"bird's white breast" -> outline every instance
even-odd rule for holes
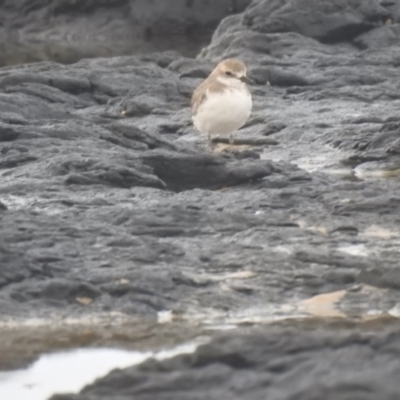
[[[194,124],[198,130],[204,133],[215,134],[229,134],[237,130],[244,125],[250,115],[252,106],[252,99],[250,94],[246,87],[240,87],[238,88],[227,88],[220,92],[213,92],[209,93],[204,101],[199,108],[197,114],[193,117]]]

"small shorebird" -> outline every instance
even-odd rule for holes
[[[201,83],[194,92],[192,98],[192,117],[194,125],[199,131],[208,135],[209,144],[211,148],[211,136],[216,134],[225,135],[229,135],[229,140],[232,145],[233,141],[233,133],[245,124],[250,115],[252,107],[252,98],[249,90],[246,84],[248,80],[246,76],[246,67],[243,62],[237,59],[226,59],[218,64],[206,80]]]

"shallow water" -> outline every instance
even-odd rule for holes
[[[60,338],[60,332],[55,331],[46,337],[40,327],[29,329],[25,324],[21,329],[11,328],[10,333],[16,341],[10,342],[5,334],[3,341],[2,361],[7,365],[7,356],[12,359],[29,357],[33,354],[42,354],[26,368],[12,371],[0,372],[0,399],[15,400],[46,400],[56,393],[77,393],[84,387],[117,368],[126,368],[140,363],[151,357],[160,360],[180,354],[193,353],[198,346],[211,340],[214,332],[229,330],[247,331],[253,327],[268,326],[281,323],[302,329],[316,323],[325,328],[333,321],[344,326],[352,321],[351,316],[347,315],[345,298],[349,295],[348,289],[321,294],[284,305],[266,304],[228,313],[219,313],[215,310],[205,310],[201,314],[198,310],[180,317],[188,320],[187,325],[196,328],[196,335],[191,335],[191,330],[182,323],[176,326],[172,313],[167,311],[161,312],[155,330],[161,337],[153,339],[153,347],[143,342],[146,337],[154,336],[152,330],[139,331],[130,325],[111,325],[116,329],[115,340],[119,343],[118,347],[131,347],[126,350],[114,348],[107,344],[114,336],[108,325],[104,327],[91,327],[99,336],[88,336],[86,343],[78,339],[79,325],[73,325],[68,341],[67,331],[62,337],[64,345],[68,342],[76,348],[72,350],[49,353],[50,345],[61,345],[61,342],[55,342],[55,338]],[[381,328],[397,321],[399,317],[399,304],[387,311],[374,308],[386,295],[384,290],[365,286],[350,294],[355,298],[358,323],[374,323]],[[169,334],[178,337],[178,332],[183,333],[187,339],[182,339],[183,345],[167,344]],[[169,346],[169,350],[153,351],[148,349],[164,347]],[[97,348],[81,346],[90,346],[94,343],[102,347]],[[83,332],[89,332],[88,327],[82,326]],[[356,311],[350,309],[353,317]],[[17,332],[21,334],[19,338]]]
[[[105,375],[112,370],[118,368],[125,368],[142,362],[151,357],[161,360],[181,354],[194,352],[200,342],[193,342],[155,353],[151,352],[128,351],[119,349],[103,348],[88,348],[42,355],[39,359],[27,368],[15,371],[0,373],[0,399],[9,400],[46,400],[55,393],[78,393],[82,388],[96,379]]]

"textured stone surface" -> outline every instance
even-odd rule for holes
[[[213,31],[223,17],[240,12],[249,4],[251,0],[220,0],[216,3],[205,0],[130,0],[82,0],[78,1],[64,0],[5,0],[0,2],[0,65],[9,65],[26,62],[49,60],[70,63],[86,57],[111,56],[146,53],[174,49],[186,55],[195,55],[197,51],[209,41]]]
[[[200,347],[194,355],[185,355],[161,362],[150,360],[137,367],[113,371],[106,377],[85,388],[80,395],[54,395],[51,400],[136,399],[202,399],[242,399],[261,400],[266,398],[276,400],[288,399],[317,400],[323,398],[335,400],[397,399],[399,387],[397,376],[400,372],[398,357],[400,349],[400,337],[397,331],[384,334],[371,334],[348,330],[335,331],[317,330],[309,332],[303,332],[274,328],[269,333],[259,332],[249,335],[237,334],[220,336],[211,343]]]
[[[209,46],[194,60],[171,52],[115,58],[83,60],[69,67],[49,62],[0,69],[0,304],[3,320],[56,319],[114,315],[156,322],[160,312],[171,311],[171,327],[176,319],[200,330],[256,324],[286,317],[340,318],[344,320],[399,317],[400,157],[398,2],[358,1],[255,1],[244,13],[226,18],[218,27]],[[307,332],[302,325],[296,334],[281,330],[282,343],[274,353],[277,360],[288,357],[286,382],[293,372],[303,384],[280,388],[275,378],[263,385],[271,385],[271,399],[319,398],[318,368],[310,367],[310,381],[303,380],[302,362],[318,365],[332,359],[332,398],[391,398],[398,375],[397,357],[385,359],[389,343],[396,355],[398,336],[382,323],[381,333],[364,336],[357,329],[336,343],[338,332]],[[214,154],[206,150],[206,138],[198,136],[191,126],[189,105],[191,92],[221,58],[238,55],[249,65],[249,73],[256,83],[252,88],[254,108],[251,118],[238,135],[234,148],[217,139]],[[234,355],[249,344],[254,347],[250,368],[241,368],[245,386],[254,379],[254,389],[247,390],[245,398],[259,398],[263,380],[257,372],[257,349],[273,349],[267,340],[276,334],[266,328],[261,342],[240,336]],[[197,388],[193,398],[242,398],[240,389],[232,389],[228,373],[220,366],[227,389],[210,397],[199,382],[206,376],[187,360],[177,362],[172,376],[192,376]],[[135,371],[114,373],[109,379],[126,379],[130,395],[140,392]],[[149,371],[151,394],[139,394],[144,398],[161,397],[169,382],[156,385]],[[349,371],[373,358],[377,363],[359,370],[353,386],[344,382]],[[95,386],[80,398],[100,399],[107,395]],[[293,343],[305,361],[297,360],[284,343]],[[211,358],[206,363],[216,374],[219,370]],[[355,358],[345,352],[353,342]],[[117,390],[110,397],[123,399],[125,395]],[[378,371],[376,381],[371,383],[371,371]],[[169,398],[189,398],[186,392]],[[338,362],[343,351],[345,368]],[[383,341],[375,348],[374,336]],[[313,349],[300,349],[303,342]],[[379,384],[381,373],[388,380]]]
[[[117,311],[143,315],[169,309],[191,316],[211,311],[218,316],[240,313],[248,307],[261,308],[267,301],[278,314],[285,303],[296,305],[301,299],[331,291],[350,289],[355,283],[390,289],[378,309],[384,313],[396,306],[399,228],[398,133],[397,58],[400,54],[398,45],[360,50],[350,36],[348,43],[324,43],[298,33],[265,33],[249,25],[249,16],[276,3],[256,2],[242,15],[223,20],[211,44],[198,61],[180,57],[175,53],[159,53],[148,56],[85,60],[69,67],[49,62],[5,68],[0,73],[1,133],[1,219],[2,257],[21,266],[13,269],[4,261],[1,271],[3,316],[29,316],[34,306],[37,314],[87,312],[75,299],[85,296],[94,297],[89,312]],[[213,154],[205,150],[205,142],[192,129],[189,108],[190,93],[218,60],[235,52],[242,55],[257,83],[252,89],[255,103],[252,117],[237,140],[243,147]],[[271,21],[284,9],[289,20],[294,2],[270,14]],[[352,13],[371,10],[356,2],[353,7],[339,11]],[[312,16],[313,9],[305,3],[302,11]],[[330,15],[326,3],[320,3],[327,19]],[[380,174],[394,179],[371,179]],[[366,299],[365,310],[372,306]],[[351,308],[351,301],[342,305]]]

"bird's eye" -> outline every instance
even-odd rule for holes
[[[228,76],[233,76],[233,73],[231,71],[227,71],[224,73]]]

